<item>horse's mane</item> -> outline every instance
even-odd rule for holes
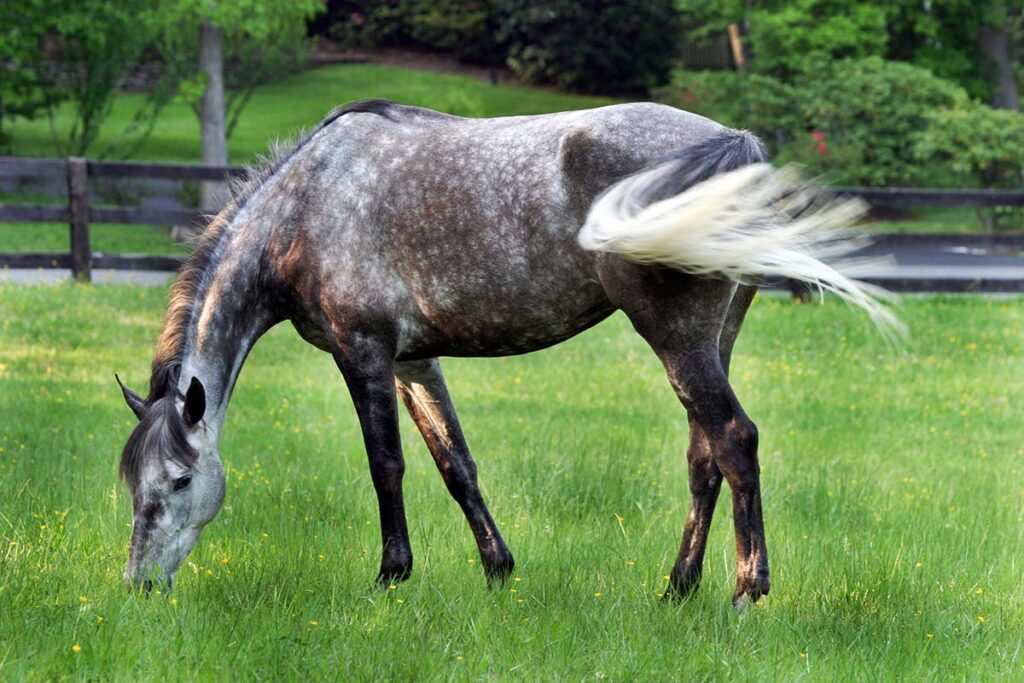
[[[215,216],[203,232],[194,250],[182,266],[170,292],[168,306],[163,329],[158,339],[153,360],[147,404],[151,404],[174,390],[183,357],[187,331],[195,313],[195,303],[203,294],[210,281],[212,269],[219,260],[227,232],[227,228],[252,196],[319,132],[346,114],[359,112],[376,114],[391,119],[400,106],[385,100],[360,100],[334,109],[310,131],[297,133],[286,140],[271,143],[269,153],[247,169],[243,175],[232,180],[229,185],[230,199],[226,207]]]

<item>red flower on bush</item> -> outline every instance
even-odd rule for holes
[[[811,133],[812,140],[816,141],[816,148],[818,153],[824,155],[827,150],[827,146],[825,140],[825,133],[816,130]]]

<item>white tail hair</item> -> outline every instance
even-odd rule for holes
[[[791,278],[833,293],[865,310],[884,335],[905,335],[905,327],[884,303],[893,296],[882,288],[855,279],[855,274],[878,261],[843,258],[867,244],[868,240],[847,227],[864,213],[865,205],[860,200],[840,199],[823,200],[818,192],[801,183],[797,172],[791,167],[776,169],[766,163],[754,163],[710,177],[666,198],[649,201],[658,188],[665,185],[668,176],[680,173],[680,160],[670,160],[629,177],[612,186],[595,201],[577,238],[584,249],[615,253],[632,262],[665,264],[695,275],[720,275],[745,283],[763,276]]]

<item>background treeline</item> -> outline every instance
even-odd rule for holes
[[[586,0],[579,2],[567,0],[330,0],[318,27],[345,46],[410,46],[445,51],[469,63],[507,66],[522,80],[587,92],[650,97],[759,133],[780,160],[798,161],[847,183],[1014,187],[1023,184],[1024,122],[1019,114],[1024,40],[1020,0],[888,0],[884,2],[849,2],[845,0]],[[700,59],[687,64],[688,46],[703,46],[726,55],[718,70],[700,70]],[[731,57],[727,33],[731,24],[739,36],[740,63]]]
[[[522,81],[575,91],[663,101],[760,134],[779,161],[799,161],[844,183],[1013,187],[1024,185],[1024,120],[1019,113],[1024,47],[1023,0],[518,0],[244,0],[215,4],[204,0],[23,0],[0,5],[0,146],[12,119],[51,115],[57,106],[74,107],[77,124],[63,133],[66,153],[127,156],[173,97],[191,103],[200,121],[213,118],[203,104],[212,71],[199,68],[201,27],[214,28],[221,38],[225,100],[223,128],[229,136],[255,86],[303,67],[313,39],[327,39],[344,48],[408,47],[443,52],[469,63],[508,68]],[[116,89],[143,64],[156,64],[146,88],[150,93],[115,150],[95,150],[97,131],[110,110]]]

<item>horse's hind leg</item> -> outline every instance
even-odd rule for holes
[[[687,455],[691,496],[691,507],[686,523],[679,553],[671,574],[669,586],[663,598],[685,597],[699,587],[707,538],[721,486],[722,474],[714,459],[711,440],[698,421],[691,415],[689,419],[690,440]],[[719,358],[724,373],[728,376],[732,350],[747,311],[757,291],[756,286],[740,286],[731,301],[720,336],[719,347]]]
[[[362,431],[373,483],[377,494],[381,525],[383,551],[378,581],[382,583],[405,580],[411,574],[413,559],[409,539],[402,492],[402,483],[405,467],[400,441],[394,373],[393,352],[385,345],[363,336],[357,342],[340,345],[334,352],[334,358],[345,379],[354,403]]]
[[[727,480],[732,491],[737,552],[737,583],[733,601],[738,607],[767,593],[770,585],[762,517],[756,427],[745,414],[729,384],[725,369],[732,343],[720,349],[720,339],[733,340],[748,301],[738,300],[740,308],[730,316],[736,286],[725,281],[693,277],[665,269],[636,267],[620,262],[606,262],[601,277],[611,300],[628,315],[639,333],[645,338],[662,361],[672,385],[686,409],[693,429],[689,454],[693,505],[669,588],[669,594],[683,594],[695,588],[721,476]],[[749,297],[751,292],[744,290],[740,296]]]
[[[421,433],[452,496],[461,507],[475,537],[485,571],[489,579],[505,579],[514,569],[513,558],[485,504],[477,484],[477,470],[463,435],[437,359],[396,364],[396,372],[398,391]]]

